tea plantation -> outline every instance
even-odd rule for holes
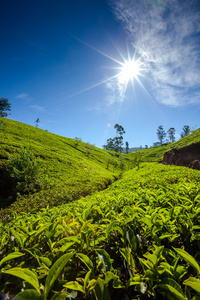
[[[57,299],[118,299],[130,300],[137,299],[181,299],[196,300],[200,299],[200,172],[184,167],[167,166],[153,162],[140,163],[139,168],[134,166],[134,162],[129,155],[115,155],[79,141],[63,138],[35,128],[6,119],[0,131],[2,141],[0,153],[4,170],[8,167],[11,156],[17,157],[17,161],[22,160],[27,155],[19,157],[19,153],[27,153],[21,147],[28,148],[33,154],[28,161],[40,162],[38,166],[41,180],[40,191],[19,192],[16,200],[9,208],[1,210],[0,237],[0,293],[3,299],[34,299],[38,300]],[[49,179],[48,185],[45,181],[47,174]],[[27,142],[23,135],[27,133]],[[88,156],[86,148],[91,152]]]

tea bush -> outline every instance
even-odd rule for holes
[[[182,167],[166,166],[153,163],[140,164],[140,170],[135,169],[125,172],[122,179],[112,184],[108,189],[52,209],[46,208],[36,214],[30,214],[25,212],[21,214],[14,213],[12,218],[2,220],[0,230],[1,242],[0,246],[1,256],[0,265],[1,269],[0,290],[4,293],[17,294],[16,298],[31,299],[179,299],[198,300],[200,293],[199,273],[200,249],[199,239],[200,235],[200,172]]]

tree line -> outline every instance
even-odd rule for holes
[[[163,145],[164,140],[166,137],[167,136],[169,137],[169,141],[171,142],[175,142],[175,132],[176,132],[175,128],[171,127],[166,133],[162,125],[160,125],[157,130],[157,136],[161,146],[162,145]],[[182,138],[190,134],[191,133],[190,126],[186,125],[183,125],[185,126],[181,129],[183,130],[180,135],[181,135],[181,139]],[[164,141],[168,143],[168,140]]]
[[[123,136],[125,133],[123,126],[116,123],[113,128],[116,129],[116,137],[107,139],[107,141],[106,145],[102,145],[105,150],[110,150],[121,153],[123,150]],[[159,142],[160,145],[163,145],[163,143],[174,142],[175,140],[175,134],[176,130],[172,126],[166,133],[162,125],[160,125],[157,130],[157,135]],[[11,111],[11,105],[6,98],[0,98],[0,117],[6,117],[10,114],[9,111]],[[181,137],[182,138],[190,134],[191,132],[190,126],[186,125],[184,125],[182,129],[183,130],[180,135]],[[128,155],[129,148],[129,144],[126,140],[125,145],[126,152]],[[40,121],[38,117],[35,122],[35,126],[38,127]],[[168,136],[169,140],[165,140],[166,136]],[[148,148],[147,144],[146,146],[145,144],[145,148]]]

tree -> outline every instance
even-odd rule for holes
[[[174,142],[175,140],[175,130],[176,132],[175,128],[170,128],[167,133],[168,133],[168,134],[170,141],[170,142]]]
[[[107,144],[102,146],[104,147],[103,148],[106,150],[115,150],[115,146],[114,139],[113,138],[109,138],[108,140],[107,138]]]
[[[7,113],[7,111],[11,111],[11,105],[8,101],[8,99],[4,98],[0,98],[0,117],[6,117],[11,113]]]
[[[116,130],[116,137],[107,139],[107,144],[102,147],[106,150],[113,150],[121,153],[123,149],[123,134],[125,133],[124,129],[121,125],[117,124],[116,123],[114,127]]]
[[[161,146],[163,143],[163,141],[166,136],[166,134],[164,130],[162,125],[160,125],[157,130],[158,141],[159,139]]]
[[[190,133],[190,126],[186,125],[184,125],[183,129],[182,127],[183,131],[181,134],[181,138],[182,138],[189,135]]]
[[[116,152],[120,152],[121,153],[123,149],[123,134],[125,134],[125,132],[124,128],[120,125],[116,123],[114,127],[115,130],[116,128],[116,137],[114,138],[115,150]]]
[[[126,154],[128,154],[129,148],[129,144],[126,140]]]
[[[114,127],[115,130],[116,128],[116,134],[120,136],[123,136],[121,135],[125,134],[124,128],[120,125],[116,123]]]
[[[39,117],[38,117],[35,122],[35,126],[38,127],[39,125],[40,120]]]

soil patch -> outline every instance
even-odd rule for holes
[[[200,142],[196,143],[195,143],[182,148],[176,149],[176,148],[169,151],[165,153],[163,159],[162,163],[167,165],[171,165],[184,166],[199,170],[200,170]]]

